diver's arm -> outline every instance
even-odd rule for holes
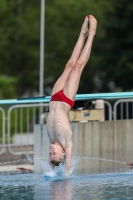
[[[50,157],[48,155],[48,160],[49,166],[51,167],[52,171],[55,167],[50,161]]]
[[[66,172],[69,173],[71,172],[71,166],[72,156],[72,152],[73,144],[71,140],[68,145],[67,145],[65,149],[66,157]]]

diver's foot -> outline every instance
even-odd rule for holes
[[[81,29],[81,33],[86,37],[88,36],[89,32],[88,25],[89,21],[89,17],[91,15],[89,15],[87,16],[86,16]]]
[[[97,26],[97,21],[93,15],[91,15],[90,14],[89,19],[90,24],[89,33],[95,35],[96,30]]]

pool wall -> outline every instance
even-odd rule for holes
[[[117,168],[124,167],[123,163],[115,162],[111,161],[111,160],[123,162],[129,161],[133,161],[133,120],[120,120],[116,121],[92,122],[80,123],[82,122],[71,123],[73,134],[73,145],[74,143],[73,151],[73,156],[78,159],[73,159],[77,161],[75,168],[78,169],[88,169],[111,168]],[[42,125],[34,125],[34,157],[39,159],[35,159],[34,166],[35,171],[40,171],[42,170],[39,158],[44,158],[44,160],[48,160],[47,159],[49,148],[49,140],[46,131],[46,124]],[[85,158],[78,158],[80,157],[87,157]]]

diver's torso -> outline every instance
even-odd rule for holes
[[[49,105],[49,113],[47,121],[47,130],[51,145],[52,144],[56,142],[60,143],[63,148],[65,148],[66,143],[71,139],[72,135],[71,127],[69,121],[68,117],[68,113],[71,108],[67,103],[59,101],[51,101]]]

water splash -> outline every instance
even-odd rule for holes
[[[29,161],[30,162],[34,162],[36,159],[39,163],[40,161],[40,164],[42,168],[43,169],[45,170],[46,169],[48,164],[47,165],[47,161],[44,161],[48,159],[48,157],[33,157],[35,158],[25,159],[21,159],[10,161],[5,162],[1,162],[0,165],[4,165],[13,164],[21,162],[25,162]],[[72,164],[72,168],[75,168],[75,165],[80,161],[83,159],[98,160],[102,161],[111,162],[123,164],[124,164],[125,166],[126,162],[116,161],[118,160],[113,160],[101,158],[90,157],[84,156],[82,157],[73,157]],[[60,165],[63,166],[63,164]]]
[[[107,159],[101,158],[89,157],[85,156],[83,157],[74,157],[74,160],[75,158],[76,163],[80,161],[82,159],[86,159],[97,160],[98,162],[98,160],[102,161],[111,162],[122,164],[126,165],[126,162],[122,162],[120,161]],[[77,160],[78,161],[76,161],[76,160]]]
[[[65,170],[65,165],[64,163],[60,163],[59,167],[55,167],[55,168],[53,171],[47,161],[48,159],[48,157],[37,157],[25,159],[20,159],[6,162],[0,163],[0,166],[5,165],[12,165],[16,164],[17,165],[21,162],[23,162],[23,164],[29,162],[37,162],[40,167],[41,167],[42,171],[44,177],[62,177],[71,176],[73,172],[76,168],[76,166],[80,161],[89,159],[90,160],[103,161],[108,162],[112,162],[121,164],[125,166],[126,164],[126,162],[122,162],[120,161],[107,159],[101,158],[89,157],[85,156],[81,157],[80,156],[78,157],[73,157],[72,162],[72,169],[70,173],[68,175]]]
[[[43,168],[44,175],[43,175],[45,179],[48,179],[53,178],[57,180],[58,179],[62,179],[62,178],[64,179],[69,176],[70,177],[73,171],[73,166],[70,172],[68,174],[65,169],[65,164],[64,162],[60,163],[58,167],[56,165],[54,169],[52,169],[48,163],[44,161],[42,161],[41,164],[42,170]]]
[[[29,162],[30,163],[35,161],[33,160],[37,160],[41,162],[42,159],[44,159],[44,157],[40,157],[36,158],[32,158],[24,159],[12,160],[14,161],[1,162],[0,165],[10,165],[8,164],[12,165],[13,164],[14,166],[15,163],[18,164],[21,162]],[[46,157],[45,156],[45,158],[46,158]]]
[[[48,166],[46,165],[48,165],[47,161],[44,161],[48,159],[48,157],[33,157],[35,158],[24,159],[12,160],[14,161],[1,162],[0,165],[5,165],[18,163],[17,164],[20,162],[28,162],[26,161],[30,162],[34,162],[36,160],[39,162],[42,168],[43,169],[45,170]],[[75,168],[75,165],[80,161],[83,159],[98,160],[102,161],[111,162],[123,164],[124,164],[125,166],[126,162],[116,161],[118,160],[113,160],[101,158],[90,157],[84,156],[82,157],[73,157],[72,164],[72,168]],[[63,164],[59,165],[62,166],[63,166]]]

